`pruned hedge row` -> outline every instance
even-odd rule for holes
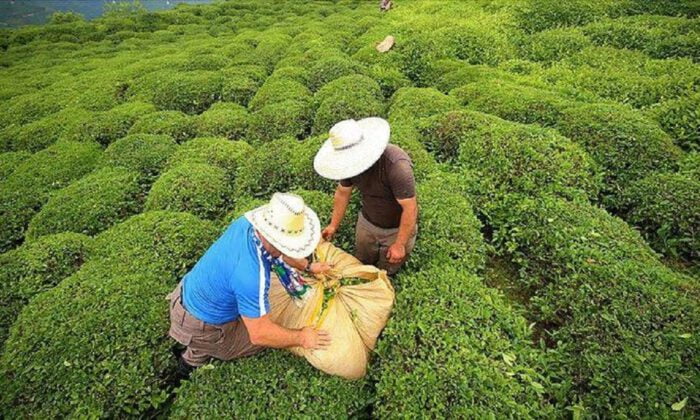
[[[5,341],[10,327],[24,306],[34,296],[53,287],[66,277],[74,273],[89,258],[91,239],[84,235],[73,233],[61,233],[61,234],[46,236],[32,243],[25,244],[20,247],[0,255],[0,282],[3,286],[0,290],[0,299],[3,303],[0,307],[0,348]]]
[[[107,111],[98,112],[94,113],[88,118],[80,124],[73,127],[64,134],[63,138],[70,140],[81,141],[96,141],[102,145],[106,146],[118,139],[126,136],[133,124],[142,116],[157,110],[152,104],[140,102],[128,102],[117,106]]]
[[[76,232],[92,236],[141,211],[143,202],[143,193],[139,183],[140,173],[123,168],[103,168],[88,175],[60,190],[53,193],[49,200],[32,219],[29,224],[26,235],[29,240],[45,235],[64,232]]]
[[[256,417],[299,417],[316,419],[331,418],[345,418],[364,415],[372,400],[370,386],[366,380],[350,381],[324,374],[309,365],[307,361],[280,350],[267,350],[264,354],[229,362],[216,362],[199,369],[177,391],[177,396],[169,415],[175,419],[226,417],[237,415]]]
[[[240,167],[254,151],[255,149],[243,141],[231,141],[224,138],[208,137],[203,137],[191,140],[179,146],[175,152],[169,157],[166,167],[171,168],[175,167],[187,162],[192,163],[202,163],[218,167],[225,171],[230,180],[233,181]]]
[[[4,252],[19,244],[23,240],[27,226],[31,219],[48,199],[51,192],[66,186],[75,180],[90,172],[97,164],[101,151],[97,143],[62,142],[49,147],[33,155],[22,162],[0,185],[0,251]]]
[[[687,150],[700,151],[700,92],[689,96],[663,102],[656,107],[650,108],[648,112],[650,116],[658,122],[662,129],[668,133],[673,138],[677,145]]]
[[[595,199],[601,187],[601,178],[598,166],[582,148],[553,130],[504,121],[492,116],[471,111],[462,111],[438,115],[425,122],[421,128],[423,142],[439,156],[452,161],[455,170],[473,178],[473,182],[465,182],[462,187],[469,197],[473,197],[476,206],[486,219],[493,223],[507,216],[511,204],[511,200],[545,191],[564,197],[590,199]]]
[[[386,113],[381,89],[377,82],[366,76],[358,75],[348,75],[336,79],[323,86],[316,92],[314,100],[317,105],[313,126],[313,134],[326,134],[334,124],[340,121],[348,119],[360,119],[373,116],[382,116]]]
[[[631,417],[647,416],[668,417],[675,411],[674,404],[687,401],[686,414],[697,412],[700,402],[697,398],[700,381],[697,371],[700,343],[697,339],[700,311],[697,305],[698,285],[694,280],[675,273],[661,264],[640,235],[621,220],[586,202],[576,202],[545,195],[525,199],[513,208],[510,220],[496,229],[500,251],[509,254],[520,267],[520,285],[530,297],[528,306],[530,315],[544,330],[542,335],[552,349],[549,374],[563,381],[555,396],[558,404],[579,406],[583,412],[608,417],[622,416]]]
[[[12,417],[20,416],[63,417],[70,416],[105,417],[146,416],[163,406],[172,388],[175,374],[175,361],[170,350],[172,344],[168,336],[168,306],[164,296],[175,287],[178,279],[198,258],[218,232],[212,224],[185,213],[149,212],[134,217],[99,235],[95,240],[91,259],[78,272],[47,292],[40,294],[27,305],[13,327],[1,359],[2,406],[5,414]]]
[[[29,158],[32,154],[28,152],[24,151],[20,151],[16,152],[8,152],[0,153],[0,182],[1,182],[8,178],[20,165],[24,161]]]
[[[139,172],[142,175],[144,182],[149,182],[158,176],[165,166],[169,158],[177,149],[177,145],[173,139],[167,135],[140,134],[126,136],[120,139],[111,144],[103,153],[100,165],[104,167],[122,167]]]
[[[379,418],[408,417],[464,418],[533,417],[546,417],[554,415],[546,396],[550,391],[545,374],[543,354],[532,347],[531,332],[527,321],[512,308],[499,293],[484,286],[481,279],[467,270],[460,270],[448,260],[427,267],[415,274],[402,276],[394,311],[378,345],[377,354],[380,362],[377,377],[377,394],[373,414]]]

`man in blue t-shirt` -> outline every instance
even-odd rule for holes
[[[294,268],[311,273],[320,273],[330,268],[326,263],[312,263],[305,258],[313,252],[320,239],[320,223],[314,211],[305,206],[302,198],[296,195],[276,193],[268,204],[255,209],[235,220],[201,258],[170,296],[170,336],[186,347],[180,358],[180,368],[186,372],[205,363],[212,357],[223,360],[252,355],[267,347],[282,348],[298,346],[308,349],[323,349],[331,343],[327,332],[308,327],[297,330],[288,329],[276,324],[269,319],[270,304],[268,298],[271,269],[275,270],[285,288],[292,294],[300,285],[300,278]]]

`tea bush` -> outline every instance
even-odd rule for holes
[[[451,90],[464,85],[476,82],[485,83],[489,83],[494,79],[510,81],[514,79],[515,75],[495,68],[483,65],[465,65],[447,72],[438,77],[434,84],[437,89],[444,93],[449,93]]]
[[[527,124],[536,123],[546,126],[555,126],[561,116],[563,109],[576,104],[573,100],[569,100],[561,95],[549,90],[526,86],[506,81],[494,80],[490,84],[471,83],[452,90],[449,95],[455,98],[463,105],[475,110],[495,115],[504,119]]]
[[[574,54],[591,45],[591,40],[587,37],[583,31],[577,28],[557,28],[547,30],[533,34],[524,40],[520,48],[522,56],[527,59],[538,62],[549,63],[557,61]]]
[[[29,224],[26,235],[29,240],[45,235],[64,232],[76,232],[92,236],[104,230],[134,214],[141,210],[143,198],[139,182],[140,173],[123,168],[104,168],[84,177],[64,188],[52,194],[49,200],[33,218]]]
[[[624,12],[625,2],[616,2],[612,0],[606,0],[595,2],[587,0],[576,0],[563,3],[552,2],[547,0],[529,0],[518,9],[516,18],[520,27],[527,32],[539,32],[548,29],[565,26],[578,26],[610,16],[615,16]]]
[[[127,134],[153,134],[168,135],[174,139],[179,143],[185,141],[194,137],[196,130],[194,117],[189,116],[179,111],[160,111],[147,114],[139,118],[133,125]]]
[[[16,152],[10,152],[0,153],[0,183],[9,177],[16,169],[22,162],[31,157],[31,153],[24,151],[20,151]]]
[[[311,366],[303,359],[282,351],[267,350],[264,354],[229,362],[216,362],[198,370],[177,391],[177,397],[170,412],[173,419],[182,419],[196,417],[228,417],[235,413],[243,413],[255,416],[287,417],[291,414],[298,416],[312,418],[344,418],[362,414],[371,401],[368,384],[362,380],[351,381],[323,374]],[[231,382],[233,377],[237,386],[228,386]]]
[[[319,89],[314,99],[319,105],[314,119],[313,132],[317,134],[327,132],[337,122],[348,119],[360,119],[375,116],[382,116],[384,112],[383,98],[379,85],[368,77],[359,75],[352,75],[338,78]]]
[[[250,116],[245,108],[239,105],[232,103],[220,102],[213,105],[208,110],[196,117],[195,125],[197,135],[203,137],[209,136],[218,137],[224,137],[234,140],[242,139],[246,134],[248,130],[250,121]]]
[[[0,301],[4,302],[0,309],[0,347],[4,343],[8,335],[9,328],[23,308],[31,298],[40,293],[53,287],[78,269],[89,256],[91,241],[89,237],[74,233],[64,233],[55,235],[49,235],[0,255],[0,283],[4,286],[0,290]]]
[[[220,97],[222,101],[227,101],[239,104],[245,107],[258,90],[259,86],[258,82],[249,77],[236,75],[232,77],[226,78],[222,81],[221,93]]]
[[[202,163],[218,167],[224,170],[231,181],[235,179],[236,173],[247,157],[254,153],[254,149],[248,144],[242,141],[231,141],[221,138],[197,138],[182,144],[169,159],[167,165],[168,168],[173,168],[186,162],[191,163]]]
[[[692,152],[685,155],[679,163],[679,172],[680,172],[688,176],[688,177],[697,179],[700,178],[700,152]]]
[[[547,196],[540,196],[525,200],[513,208],[511,220],[499,228],[496,237],[503,239],[502,249],[511,254],[520,267],[520,283],[530,294],[529,313],[545,329],[548,342],[556,348],[551,365],[554,373],[566,379],[557,397],[567,404],[579,401],[583,409],[606,416],[639,416],[645,413],[660,417],[669,416],[673,410],[671,406],[687,397],[691,407],[697,407],[696,397],[700,379],[692,366],[698,364],[698,340],[693,340],[700,315],[693,295],[697,294],[697,284],[691,279],[674,273],[660,263],[655,254],[637,233],[622,221],[585,202],[573,202]]]
[[[93,113],[85,120],[66,131],[62,138],[70,140],[81,141],[96,141],[105,146],[120,138],[126,136],[129,130],[136,121],[142,116],[156,111],[155,107],[151,104],[139,102],[128,102],[117,106],[107,111]]]
[[[400,413],[403,417],[423,416],[472,418],[510,416],[539,417],[549,412],[544,395],[547,390],[540,360],[543,356],[531,347],[531,332],[525,319],[514,311],[497,292],[485,287],[480,279],[472,273],[453,267],[449,261],[402,278],[402,286],[397,295],[397,304],[379,343],[377,352],[381,362],[378,374],[377,393],[374,415],[384,418]]]
[[[86,111],[81,109],[63,109],[63,110],[47,116],[22,126],[13,127],[10,130],[6,129],[0,137],[0,147],[6,151],[23,151],[36,152],[46,148],[61,138],[64,133],[71,130],[72,128],[88,118],[90,114]]]
[[[494,223],[508,215],[512,204],[511,200],[545,191],[568,198],[595,199],[601,187],[601,178],[597,165],[583,149],[553,130],[507,122],[491,116],[470,111],[463,111],[439,115],[426,121],[421,128],[424,142],[436,144],[439,156],[442,150],[453,150],[454,169],[475,178],[473,182],[465,183],[464,190],[474,201],[476,206],[486,219]]]
[[[250,102],[249,106],[251,110],[255,111],[267,106],[290,100],[296,101],[302,103],[307,103],[311,101],[311,93],[305,86],[300,83],[290,79],[279,79],[270,81],[262,85]]]
[[[632,181],[637,180],[655,171],[672,168],[680,158],[680,151],[668,136],[656,124],[639,113],[620,106],[595,104],[577,106],[565,109],[557,126],[561,133],[583,146],[605,171],[604,203],[613,209],[618,206],[619,195]]]
[[[397,90],[391,99],[391,103],[388,114],[389,118],[391,122],[408,121],[431,116],[440,113],[456,110],[459,106],[453,98],[442,93],[432,88],[418,88],[406,87]]]
[[[350,75],[363,73],[363,67],[353,60],[343,55],[323,57],[314,62],[310,69],[309,81],[310,81],[309,87],[312,91],[316,91],[323,86],[332,81],[341,77]]]
[[[266,142],[283,137],[293,137],[300,139],[306,137],[309,133],[313,115],[313,109],[307,102],[303,102],[292,100],[286,100],[268,105],[253,113],[251,115],[248,137],[252,142]]]
[[[313,159],[318,150],[326,139],[325,137],[312,137],[304,141],[300,141],[290,138],[283,138],[272,141],[256,149],[243,164],[239,169],[236,181],[236,196],[244,195],[260,198],[269,199],[274,192],[291,190],[300,188],[313,190],[317,189],[329,192],[333,191],[336,183],[325,179],[316,174],[313,168]]]
[[[651,108],[649,111],[650,116],[658,122],[662,129],[672,137],[677,145],[687,150],[700,150],[700,110],[700,92],[689,96],[663,102],[657,107]]]
[[[212,104],[221,98],[222,80],[218,72],[196,71],[181,73],[175,73],[168,71],[158,75],[157,84],[153,85],[152,101],[160,110],[173,110],[191,114],[198,114],[206,110]]]
[[[226,172],[221,168],[202,163],[184,162],[166,171],[155,181],[148,196],[145,207],[146,211],[155,210],[163,210],[187,212],[205,219],[215,219],[224,215],[230,208],[233,198],[230,180]]]
[[[147,183],[157,177],[167,162],[169,158],[177,149],[177,145],[171,137],[166,135],[140,134],[127,136],[114,142],[105,150],[101,160],[101,165],[108,167],[122,167],[137,171],[144,177],[143,181]]]
[[[625,220],[639,228],[647,241],[657,250],[671,256],[680,256],[692,260],[698,259],[700,247],[700,214],[697,210],[700,206],[700,178],[681,173],[655,173],[634,183],[625,192],[623,200],[625,204]]]
[[[438,43],[445,49],[448,56],[457,58],[469,64],[481,64],[496,65],[500,62],[515,57],[515,49],[509,39],[509,33],[502,27],[498,27],[490,23],[475,23],[470,22],[457,25],[446,26],[436,31],[434,35]]]
[[[31,219],[48,199],[51,192],[60,189],[75,180],[90,172],[97,164],[101,151],[98,145],[94,143],[61,142],[36,153],[22,162],[9,177],[0,184],[0,251],[5,252],[21,242],[24,236],[27,225]]]

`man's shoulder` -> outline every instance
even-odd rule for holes
[[[412,164],[410,157],[403,149],[398,146],[393,144],[389,144],[385,149],[384,156],[388,162],[392,164],[396,163],[400,161],[407,161]]]

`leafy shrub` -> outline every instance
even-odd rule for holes
[[[120,138],[126,136],[129,130],[136,121],[142,116],[155,111],[155,107],[151,104],[139,102],[128,102],[117,106],[107,111],[93,113],[90,117],[70,129],[64,134],[63,138],[70,140],[83,141],[96,141],[105,146]]]
[[[687,150],[700,150],[700,92],[690,96],[664,102],[657,107],[650,109],[650,116],[656,120],[664,131],[665,131],[673,138],[677,145]]]
[[[126,136],[111,144],[105,151],[103,155],[101,165],[109,167],[122,167],[137,171],[144,177],[144,181],[147,182],[155,178],[161,172],[169,158],[177,149],[177,145],[173,139],[166,135],[140,134]]]
[[[700,206],[700,179],[691,177],[686,174],[666,173],[655,173],[632,184],[624,193],[625,211],[625,220],[638,227],[651,246],[657,250],[671,256],[682,256],[691,260],[698,259],[700,247],[700,214],[698,210]]]
[[[608,0],[593,2],[586,0],[574,0],[564,3],[545,0],[528,0],[525,6],[519,9],[516,18],[520,27],[530,33],[563,26],[579,26],[609,16],[614,16],[622,12],[624,3]]]
[[[418,88],[406,87],[398,90],[391,99],[391,104],[389,110],[389,118],[392,122],[401,120],[406,121],[411,121],[420,118],[428,117],[436,114],[454,110],[459,107],[454,99],[432,88]]]
[[[199,70],[208,71],[214,71],[223,69],[231,64],[231,60],[223,55],[204,53],[206,54],[194,54],[183,63],[180,69],[187,71],[195,71]]]
[[[34,296],[54,286],[77,270],[88,257],[91,239],[83,235],[72,233],[65,233],[44,237],[30,244],[25,244],[18,248],[0,255],[0,282],[3,286],[0,290],[0,300],[3,304],[0,308],[0,346],[4,343],[8,335],[9,328],[16,318],[25,304]]]
[[[12,124],[21,125],[26,124],[44,117],[56,112],[60,111],[64,104],[61,100],[50,95],[46,95],[39,92],[29,93],[11,98],[3,107],[3,109],[0,113],[0,128],[4,128]]]
[[[240,139],[244,137],[247,132],[249,123],[249,115],[246,109],[238,104],[221,102],[215,104],[202,114],[196,117],[195,125],[198,136],[208,136],[225,137],[231,139]]]
[[[455,267],[463,267],[471,272],[475,272],[484,266],[484,242],[480,232],[481,224],[474,214],[470,203],[460,193],[460,183],[466,180],[458,180],[455,176],[441,172],[436,172],[417,185],[417,197],[419,208],[418,236],[415,248],[407,263],[408,270],[429,266],[432,260],[449,261]],[[451,217],[447,214],[460,214],[459,218]]]
[[[582,30],[598,45],[641,50],[655,58],[688,57],[697,62],[700,58],[700,43],[697,38],[698,30],[697,25],[690,19],[679,17],[645,16],[626,16],[615,19],[606,19],[586,25]]]
[[[573,202],[545,196],[525,200],[513,208],[511,220],[500,227],[494,237],[503,239],[499,248],[511,254],[520,267],[519,285],[528,290],[530,316],[544,329],[543,336],[556,350],[550,354],[553,360],[549,364],[553,375],[565,379],[556,396],[564,406],[578,402],[582,409],[606,417],[671,416],[671,406],[687,397],[689,412],[697,410],[698,375],[693,366],[697,365],[700,341],[691,339],[700,320],[700,312],[696,303],[697,285],[689,278],[676,274],[661,264],[637,232],[620,220],[585,202]]]
[[[266,142],[275,139],[287,136],[291,136],[300,139],[307,136],[311,122],[313,110],[308,103],[291,100],[286,100],[268,105],[251,114],[248,138],[254,141],[256,140]]]
[[[248,103],[255,94],[259,86],[257,82],[249,77],[243,76],[235,76],[233,77],[227,78],[222,82],[221,95],[220,94],[221,100],[236,103],[246,107]]]
[[[274,68],[275,63],[283,56],[291,41],[291,37],[287,35],[276,33],[270,33],[262,36],[257,45],[254,54],[257,62],[269,69]]]
[[[381,66],[382,65],[373,65],[368,70],[368,75],[378,83],[382,91],[384,98],[390,98],[395,92],[401,88],[410,86],[411,84],[410,80],[397,68]]]
[[[239,168],[243,163],[254,151],[250,145],[242,141],[231,141],[221,138],[196,138],[181,145],[168,161],[167,168],[173,168],[186,162],[195,163],[202,163],[218,167],[224,170],[229,178],[233,180]]]
[[[216,238],[218,231],[211,222],[202,220],[188,213],[178,213],[163,211],[153,211],[136,215],[100,234],[95,239],[91,261],[98,261],[101,266],[108,267],[111,272],[121,274],[130,274],[135,272],[134,267],[138,267],[137,273],[156,273],[163,280],[170,282],[170,286],[174,287],[176,279],[184,275],[191,268],[206,249]],[[167,311],[163,313],[167,316]]]
[[[160,111],[147,114],[138,119],[130,129],[128,134],[161,134],[170,136],[179,143],[194,137],[195,129],[194,119],[179,111]]]
[[[221,168],[201,163],[185,162],[165,172],[156,180],[152,187],[145,205],[145,210],[164,210],[188,212],[205,219],[215,219],[224,215],[231,205],[232,198],[232,188],[226,172]]]
[[[700,178],[700,152],[692,152],[687,154],[679,163],[679,172],[684,174],[692,178]]]
[[[397,304],[380,341],[377,352],[381,359],[374,414],[381,418],[399,414],[409,417],[416,416],[471,418],[511,416],[537,417],[549,412],[543,394],[546,390],[538,361],[543,357],[531,348],[530,333],[526,320],[515,312],[498,293],[485,287],[480,279],[469,271],[457,269],[448,261],[402,278],[402,286],[397,295]]]
[[[551,91],[493,79],[489,84],[473,83],[454,89],[449,93],[461,104],[475,110],[495,115],[501,118],[527,124],[536,123],[546,126],[554,126],[561,117],[562,109],[574,105],[573,100],[568,100],[560,94]]]
[[[316,91],[323,86],[332,81],[341,77],[364,72],[362,66],[346,56],[331,56],[319,59],[310,67],[309,87],[312,91]]]
[[[101,151],[96,143],[61,142],[51,146],[33,155],[21,163],[7,179],[0,184],[0,251],[4,252],[16,245],[23,239],[26,226],[34,215],[47,200],[50,192],[62,188],[91,171],[97,163]]]
[[[215,72],[197,71],[182,73],[175,73],[168,71],[158,76],[158,84],[152,87],[153,91],[152,98],[154,104],[160,109],[181,111],[190,114],[199,114],[208,108],[212,104],[220,99],[222,86],[222,78]]]
[[[522,42],[521,48],[521,54],[526,58],[533,61],[540,62],[549,63],[560,60],[580,51],[585,48],[591,45],[591,41],[579,28],[557,28],[547,30],[531,35]]]
[[[17,126],[3,132],[0,139],[0,146],[3,150],[10,151],[16,151],[25,150],[31,152],[35,152],[44,149],[57,141],[62,135],[73,127],[89,117],[90,113],[84,110],[71,108],[63,110],[22,126]]]
[[[455,169],[474,178],[473,182],[465,183],[464,189],[469,197],[473,197],[477,208],[492,223],[508,215],[512,204],[511,200],[545,191],[565,197],[588,199],[595,199],[601,186],[601,177],[597,166],[588,154],[577,145],[552,130],[526,125],[511,123],[480,113],[465,111],[439,115],[426,121],[421,128],[424,142],[437,150],[438,157],[449,151],[454,158]]]
[[[291,138],[281,138],[270,142],[256,149],[243,164],[239,169],[236,181],[236,196],[248,196],[267,199],[275,192],[297,189],[321,190],[329,192],[334,190],[336,184],[317,175],[313,168],[313,159],[318,150],[326,139],[325,137],[313,137],[303,141],[299,141]]]
[[[9,177],[16,169],[21,163],[31,157],[31,153],[24,151],[20,151],[16,152],[10,152],[0,153],[0,183]]]
[[[292,80],[300,83],[304,85],[308,85],[309,80],[310,76],[310,69],[304,67],[298,66],[286,66],[284,67],[278,68],[269,76],[268,80],[271,82],[277,80]]]
[[[478,82],[484,84],[489,84],[493,79],[504,80],[512,80],[514,76],[501,70],[483,65],[465,65],[456,70],[449,71],[438,77],[434,84],[437,89],[444,93],[448,93],[453,89],[468,84]]]
[[[489,23],[473,22],[447,26],[436,31],[434,35],[438,43],[443,46],[450,57],[455,57],[469,64],[480,64],[497,65],[500,61],[515,57],[515,49],[508,39],[508,34],[503,27],[495,27]]]
[[[319,105],[314,120],[313,133],[325,133],[337,122],[348,119],[361,119],[367,117],[384,115],[384,108],[383,97],[379,86],[376,82],[365,76],[353,75],[338,78],[327,84],[318,91],[314,99]]]
[[[244,413],[251,416],[287,417],[292,409],[294,415],[312,418],[344,418],[359,414],[369,405],[370,397],[366,381],[350,381],[321,373],[302,358],[297,357],[281,350],[268,350],[264,354],[229,362],[218,362],[199,369],[177,391],[178,396],[173,405],[171,416],[176,419],[182,419],[196,417],[227,417]],[[233,377],[237,378],[235,387],[227,386]],[[286,386],[280,388],[280,381],[284,381]]]
[[[653,171],[672,168],[680,157],[680,152],[668,136],[654,122],[647,119],[639,113],[620,106],[592,104],[568,108],[562,111],[562,117],[557,125],[560,132],[585,148],[605,171],[604,190],[604,205],[614,208],[619,204],[616,197],[633,181],[644,177]]]
[[[249,106],[251,110],[259,110],[266,106],[286,101],[291,100],[303,103],[310,102],[311,98],[311,93],[305,86],[300,83],[290,79],[276,79],[262,85],[250,102]]]
[[[127,218],[141,209],[141,189],[139,185],[139,173],[125,168],[104,168],[84,177],[64,188],[54,193],[29,224],[26,236],[31,239],[50,234],[64,232],[76,232],[90,235],[94,235]]]

